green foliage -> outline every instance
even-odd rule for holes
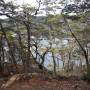
[[[13,33],[11,32],[7,32],[6,34],[9,41],[12,42],[14,40]]]
[[[60,21],[62,18],[62,16],[57,14],[58,15],[48,15],[47,20],[48,25],[49,24],[53,24],[55,25],[59,24],[57,25],[60,26]]]
[[[85,80],[90,80],[90,64],[87,68],[87,73],[80,79]]]
[[[68,15],[65,15],[65,17],[73,21],[76,21],[81,19],[81,15],[70,15],[72,16]]]
[[[87,69],[87,79],[90,80],[90,65]]]

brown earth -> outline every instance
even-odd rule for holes
[[[26,78],[28,79],[22,79],[13,83],[12,85],[7,88],[4,88],[0,89],[1,90],[90,90],[90,83],[85,81],[73,79],[69,78],[70,79],[63,79],[59,80],[53,79],[48,79],[42,76],[35,76],[37,77],[33,77],[30,79]],[[4,83],[6,82],[4,81],[0,81],[0,86]]]

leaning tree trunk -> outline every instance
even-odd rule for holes
[[[78,44],[82,51],[84,55],[86,62],[87,68],[88,70],[89,64],[88,56],[87,52],[81,44],[80,42],[72,31],[64,15],[62,15],[64,19],[65,24],[67,25],[67,29],[69,30],[71,34]]]
[[[2,23],[0,21],[0,25],[2,33],[7,42],[7,44],[9,48],[9,52],[11,56],[13,63],[16,68],[17,73],[18,71],[17,62],[16,62],[13,52],[11,48],[10,42],[9,42],[4,29]]]

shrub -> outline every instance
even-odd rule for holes
[[[90,65],[87,69],[87,73],[83,75],[81,79],[84,80],[90,80]]]

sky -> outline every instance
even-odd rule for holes
[[[36,6],[37,4],[36,0],[6,0],[7,2],[12,1],[20,5],[27,3],[31,5],[32,6]]]
[[[29,4],[33,7],[38,7],[38,2],[37,4],[36,0],[4,0],[7,2],[12,1],[12,2],[17,4],[20,5],[25,4]],[[44,8],[44,6],[42,4],[40,7],[39,14],[38,12],[37,16],[42,16],[40,15],[45,16],[46,15],[46,11],[40,9]],[[74,3],[73,0],[66,0],[66,3],[69,4],[73,4]],[[54,12],[58,14],[61,12],[61,9],[59,9]],[[53,12],[49,12],[53,14],[55,13]],[[64,7],[62,6],[61,6],[62,8]],[[40,0],[38,0],[38,1],[39,1]],[[58,0],[58,1],[59,1],[60,0]],[[41,12],[41,13],[40,14],[40,12]]]
[[[28,3],[29,4],[32,6],[36,6],[37,5],[36,0],[16,0],[18,4]]]
[[[5,0],[8,1],[13,1],[19,4],[20,5],[24,4],[22,3],[27,3],[33,5],[31,6],[36,6],[37,4],[36,0]],[[74,2],[74,0],[66,0],[67,4],[68,2],[69,4]]]

